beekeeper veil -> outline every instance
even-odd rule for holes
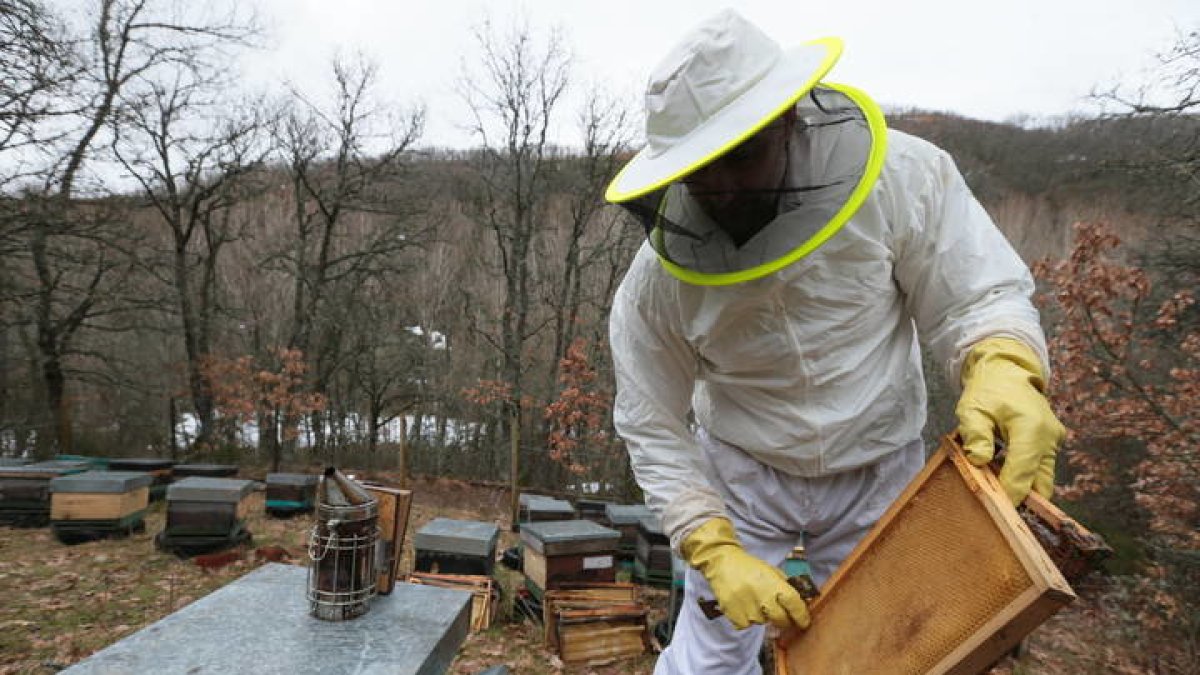
[[[701,285],[726,285],[763,277],[804,257],[831,237],[861,207],[883,164],[885,135],[883,116],[870,97],[851,87],[821,81],[841,54],[841,41],[829,37],[787,51],[732,10],[725,10],[696,28],[655,68],[646,91],[646,146],[630,160],[609,185],[605,198],[624,207],[638,218],[666,270],[682,280]],[[741,155],[753,155],[763,143],[781,143],[782,168],[768,185],[730,188],[730,199],[745,208],[713,208],[722,196],[695,182],[708,166],[739,161]]]

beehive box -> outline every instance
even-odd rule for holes
[[[149,490],[151,500],[164,499],[167,488],[172,481],[173,475],[174,460],[159,458],[111,458],[109,462],[109,469],[115,471],[132,471],[145,472],[150,474],[154,477]]]
[[[606,518],[603,524],[621,533],[618,549],[618,554],[627,559],[633,558],[636,552],[638,526],[641,519],[653,515],[649,508],[643,505],[633,505],[609,504],[606,508]]]
[[[420,529],[413,538],[415,557],[414,569],[418,571],[447,574],[492,575],[500,529],[495,524],[477,521],[435,518]]]
[[[590,520],[606,526],[606,507],[614,502],[604,500],[585,498],[575,499],[574,506],[578,518],[583,519]]]
[[[1074,598],[1074,593],[1017,514],[992,472],[972,466],[949,438],[829,580],[811,607],[812,626],[775,644],[777,675],[977,675],[1016,645],[1028,633]]]
[[[18,525],[40,526],[48,522],[50,514],[50,481],[58,477],[86,471],[90,465],[86,461],[68,460],[50,460],[20,466],[0,467],[0,522]]]
[[[176,464],[173,469],[174,478],[200,477],[217,478],[232,478],[237,476],[239,469],[237,465],[202,463],[193,463],[189,464]]]
[[[522,525],[529,522],[541,522],[571,520],[576,518],[575,508],[567,501],[539,495],[522,495],[520,499],[519,520]]]
[[[166,526],[156,540],[161,548],[185,552],[191,552],[234,545],[251,538],[244,528],[249,498],[254,488],[254,481],[224,478],[189,477],[172,484],[167,491],[167,511]]]
[[[265,511],[271,516],[288,516],[312,511],[315,506],[316,491],[320,476],[313,474],[281,473],[267,473],[265,480]]]
[[[673,554],[670,548],[669,538],[664,532],[659,517],[651,515],[640,519],[638,525],[636,554],[634,560],[634,577],[641,583],[669,588],[673,580]]]
[[[523,551],[523,571],[534,593],[540,595],[542,591],[559,588],[563,583],[615,582],[615,559],[620,533],[588,520],[527,522],[520,532]]]
[[[144,528],[144,515],[149,502],[149,490],[154,476],[143,472],[90,471],[53,478],[50,482],[51,502],[51,526],[58,538],[67,542],[113,534],[128,534]]]

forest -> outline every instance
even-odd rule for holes
[[[236,87],[235,56],[255,45],[260,29],[237,13],[180,18],[153,0],[101,0],[89,26],[67,21],[43,0],[0,1],[0,312],[0,456],[51,457],[61,454],[172,458],[268,465],[349,465],[569,492],[637,497],[623,448],[611,428],[612,374],[606,347],[608,305],[643,235],[639,226],[603,200],[604,186],[638,145],[638,106],[596,87],[584,93],[582,107],[568,108],[567,92],[580,86],[566,44],[529,26],[477,28],[480,62],[459,88],[475,145],[470,151],[430,147],[421,141],[426,112],[417,102],[392,103],[379,88],[379,67],[363,56],[338,57],[329,65],[326,90],[251,94]],[[1071,512],[1103,533],[1119,551],[1112,570],[1131,577],[1129,613],[1138,626],[1175,635],[1193,664],[1200,660],[1200,415],[1200,317],[1195,302],[1200,253],[1200,29],[1164,46],[1153,81],[1123,83],[1094,93],[1110,113],[1031,123],[984,122],[937,111],[889,110],[888,123],[950,150],[981,202],[1034,270],[1054,368],[1052,403],[1071,432],[1060,456],[1060,498]],[[929,441],[953,428],[954,384],[931,362]],[[584,141],[574,148],[554,144],[552,128],[571,123]]]

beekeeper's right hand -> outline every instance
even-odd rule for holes
[[[736,629],[744,629],[753,624],[771,623],[782,630],[793,628],[806,629],[811,621],[805,601],[795,589],[790,586],[781,570],[750,554],[738,542],[732,523],[727,518],[711,518],[684,539],[681,545],[681,553],[687,562],[702,573],[712,589],[716,602],[726,617]]]

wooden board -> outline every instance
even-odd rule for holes
[[[117,520],[147,508],[149,497],[149,486],[143,486],[124,493],[52,493],[51,498],[51,520],[61,521],[76,520]]]
[[[422,572],[414,572],[407,577],[409,583],[468,591],[473,593],[471,621],[471,631],[476,632],[488,629],[495,618],[499,604],[499,589],[493,577],[481,575],[467,575],[437,574]]]
[[[568,610],[639,607],[637,586],[629,583],[589,583],[563,584],[563,588],[544,592],[542,600],[544,639],[547,646],[553,649],[558,649],[558,638],[556,613],[561,610]]]
[[[374,496],[378,503],[379,548],[381,554],[379,558],[379,574],[377,582],[377,592],[385,595],[391,592],[396,581],[400,576],[400,566],[403,544],[406,534],[412,498],[412,491],[370,483],[363,483],[364,487]]]
[[[822,595],[811,604],[812,624],[808,630],[779,639],[775,646],[776,675],[977,675],[1014,647],[1022,638],[1076,596],[1012,506],[992,471],[972,467],[953,440],[949,438],[822,588]]]
[[[601,583],[597,584],[571,584],[569,588],[547,591],[543,598],[543,621],[546,645],[556,651],[564,662],[597,665],[645,653],[650,643],[648,617],[648,610],[639,600],[636,585],[620,583]]]

